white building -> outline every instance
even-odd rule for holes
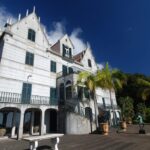
[[[58,40],[58,42],[53,45],[50,44],[48,40],[45,32],[41,26],[40,22],[34,11],[20,20],[20,16],[17,22],[12,24],[10,22],[6,23],[5,28],[0,37],[0,113],[0,121],[1,127],[7,128],[11,133],[11,137],[16,135],[21,139],[24,133],[34,134],[38,132],[42,134],[59,131],[60,132],[81,134],[79,133],[88,133],[91,131],[91,127],[88,116],[89,110],[93,115],[92,119],[93,131],[95,128],[95,112],[94,101],[89,99],[86,95],[80,92],[82,91],[79,87],[75,86],[78,78],[78,73],[81,71],[88,71],[92,73],[96,72],[98,68],[92,53],[92,49],[88,48],[79,54],[74,56],[74,45],[67,35]],[[101,89],[97,89],[97,102],[99,107],[103,106],[107,108],[111,108],[110,95]],[[113,106],[117,106],[115,94],[116,93],[112,92],[113,98]],[[98,108],[96,110],[98,114]]]

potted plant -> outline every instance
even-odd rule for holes
[[[109,112],[107,111],[102,111],[99,113],[99,117],[97,118],[99,118],[99,122],[100,130],[103,135],[108,135],[109,131],[109,123],[108,125],[109,117]]]
[[[134,115],[133,100],[133,99],[127,96],[128,97],[121,97],[119,100],[120,105],[121,107],[122,117],[122,121],[120,122],[121,130],[122,128],[125,132],[127,128],[127,122],[130,123],[132,123],[132,119]]]

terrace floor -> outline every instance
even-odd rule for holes
[[[79,135],[66,135],[60,139],[59,149],[62,150],[149,150],[150,148],[150,125],[145,125],[146,133],[147,134],[143,135],[138,134],[138,129],[139,129],[137,125],[129,125],[127,131],[124,133],[116,133],[116,130],[118,129],[111,128],[110,132],[108,136],[99,135],[99,134]],[[18,141],[10,139],[6,139],[8,140],[0,140],[0,150],[28,150],[28,146],[29,146],[28,142],[24,141]],[[40,141],[38,150],[46,150],[50,149],[50,140],[43,140],[45,141]]]

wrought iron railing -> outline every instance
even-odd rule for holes
[[[30,95],[32,96],[28,99],[22,98],[22,94],[17,93],[5,92],[1,91],[3,92],[0,91],[0,103],[7,103],[22,104],[26,104],[41,105],[58,105],[58,99],[56,98],[52,98],[44,96],[34,95]]]
[[[110,106],[112,105],[105,105],[105,106],[102,104],[98,104],[98,108],[99,107],[106,110],[109,109],[118,109],[120,108],[116,105]]]

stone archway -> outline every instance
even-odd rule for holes
[[[37,108],[30,108],[26,109],[26,110],[24,114],[24,118],[23,131],[24,134],[36,135],[40,133],[41,119],[41,110]]]
[[[57,133],[57,132],[58,120],[57,122],[58,118],[57,119],[58,115],[58,114],[57,110],[53,109],[47,109],[45,112],[45,121],[46,129],[46,133]]]
[[[5,108],[1,108],[0,111],[0,129],[5,129],[2,131],[5,131],[5,134],[3,135],[6,135],[12,138],[18,137],[17,136],[19,126],[20,110],[18,108],[14,107],[3,107]]]

